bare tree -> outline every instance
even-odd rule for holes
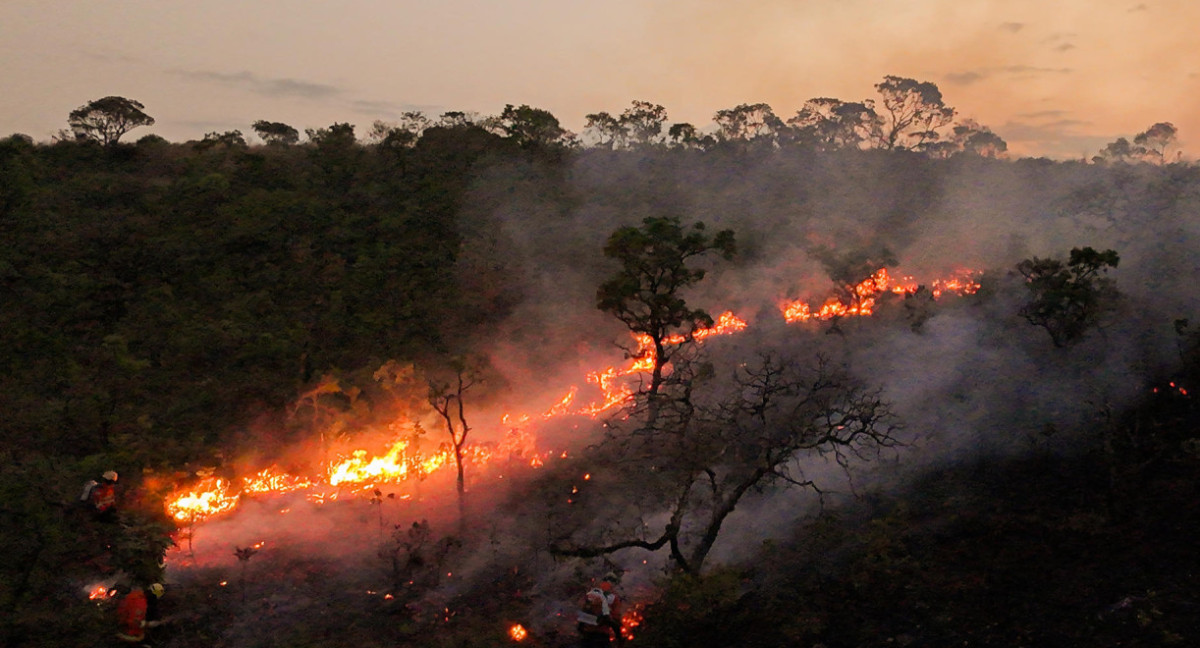
[[[444,421],[449,439],[449,446],[453,453],[456,470],[456,487],[458,499],[460,526],[465,526],[466,513],[465,492],[464,449],[471,428],[465,416],[465,394],[481,381],[476,362],[460,358],[451,363],[453,378],[447,382],[439,382],[433,378],[428,381],[428,402]]]
[[[557,521],[566,531],[551,544],[551,552],[564,556],[595,557],[634,547],[654,552],[666,546],[676,568],[695,575],[700,572],[728,517],[747,496],[777,484],[821,490],[819,485],[803,473],[802,461],[815,455],[828,455],[847,470],[855,459],[869,459],[883,449],[899,445],[895,416],[877,391],[867,389],[822,356],[809,366],[764,352],[753,365],[738,365],[729,381],[717,381],[710,364],[699,362],[678,363],[663,388],[671,397],[661,405],[658,424],[650,428],[636,424],[645,417],[644,399],[629,408],[628,429],[616,431],[597,447],[595,459],[628,480],[638,482],[634,502],[614,507],[615,517],[609,517],[582,501],[572,520]],[[614,519],[637,510],[668,515],[659,532],[649,533],[646,524],[637,529]],[[606,497],[599,508],[614,505]]]

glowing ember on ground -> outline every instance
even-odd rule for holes
[[[527,630],[520,624],[514,624],[509,629],[509,636],[515,641],[519,642],[524,640],[528,635]]]
[[[115,590],[111,590],[106,584],[101,583],[90,587],[89,591],[88,598],[92,600],[104,600],[112,597],[116,594]]]
[[[620,632],[622,637],[625,641],[631,641],[634,639],[633,630],[641,625],[643,619],[642,608],[643,604],[637,604],[631,609],[627,611],[622,615]]]
[[[956,272],[955,276],[948,279],[940,279],[933,282],[932,294],[936,298],[947,292],[960,295],[966,295],[975,294],[982,287],[975,279],[980,273],[977,271],[963,269]]]

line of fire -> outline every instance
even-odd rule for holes
[[[373,455],[366,449],[355,449],[329,462],[325,474],[317,476],[290,475],[272,466],[234,480],[210,476],[177,489],[166,500],[167,512],[180,524],[194,526],[212,517],[233,511],[244,497],[302,493],[308,501],[320,504],[348,497],[369,497],[378,486],[403,483],[411,479],[422,479],[454,463],[450,449],[444,447],[425,455],[411,447],[411,441],[400,439],[380,454]],[[533,421],[563,416],[581,416],[596,418],[614,410],[633,395],[633,383],[628,379],[649,371],[654,364],[653,351],[647,338],[638,338],[636,350],[625,367],[611,366],[588,373],[586,380],[599,394],[596,399],[579,405],[579,386],[569,386],[564,396],[538,416],[506,414],[496,427],[505,430],[503,442],[492,446],[470,446],[466,454],[467,462],[478,467],[517,456],[525,458],[529,468],[539,468],[547,461],[568,456],[562,450],[538,448],[528,427]],[[910,296],[916,293],[921,286],[910,277],[893,278],[884,267],[854,286],[849,296],[831,296],[815,310],[802,300],[780,300],[779,310],[787,323],[834,320],[841,317],[871,316],[884,295]],[[970,295],[979,290],[978,271],[959,270],[949,277],[930,281],[931,296],[936,299],[946,295]],[[714,326],[696,331],[693,335],[697,341],[743,331],[749,323],[728,310],[717,317]],[[677,345],[682,339],[667,339]]]
[[[251,502],[282,518],[291,515],[296,505],[322,507],[338,501],[368,501],[379,506],[379,529],[383,535],[383,500],[417,508],[434,498],[438,488],[452,489],[446,476],[455,471],[455,450],[444,443],[433,451],[423,451],[412,435],[414,421],[398,420],[388,426],[394,439],[377,451],[360,448],[323,448],[320,474],[295,474],[273,464],[241,475],[217,475],[215,470],[200,470],[190,479],[170,487],[164,501],[167,514],[176,522],[175,546],[166,553],[167,569],[182,572],[227,559],[231,545],[244,569],[252,556],[281,540],[263,537],[253,541],[230,537],[241,533],[236,525],[218,524],[225,520],[236,520],[239,510]],[[488,480],[505,480],[520,471],[536,470],[571,455],[568,449],[540,446],[536,428],[547,421],[577,417],[592,420],[614,415],[633,396],[639,380],[656,364],[650,339],[635,336],[635,347],[622,366],[612,365],[586,373],[586,387],[569,386],[539,414],[505,414],[493,425],[500,442],[464,444],[459,450],[462,463],[470,468],[474,490],[486,489]],[[908,276],[894,276],[884,267],[852,286],[846,286],[814,307],[808,300],[779,299],[776,309],[788,325],[822,322],[872,315],[887,302],[924,294],[928,299],[975,294],[980,288],[980,271],[961,269],[923,284]],[[718,316],[711,327],[694,331],[691,338],[698,342],[743,331],[751,324],[729,310]],[[643,603],[635,597],[624,614],[620,631],[623,638],[631,641],[640,622]],[[531,632],[518,621],[506,625],[507,640],[518,643],[526,641]],[[87,586],[89,597],[101,603],[113,596],[106,581]],[[423,529],[415,522],[408,536],[420,539]],[[367,592],[391,600],[392,592]],[[448,608],[437,612],[449,619],[454,613]],[[591,481],[592,473],[579,474],[581,482]],[[279,524],[278,533],[288,534],[288,526]],[[672,345],[685,341],[680,337],[666,340]],[[568,504],[579,490],[577,486],[567,498]]]

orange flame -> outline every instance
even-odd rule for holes
[[[319,482],[270,468],[241,479],[240,489],[223,479],[208,477],[188,489],[180,489],[167,499],[166,510],[178,522],[192,524],[235,509],[242,495],[271,494],[304,491],[307,500],[319,504],[336,500],[346,491],[353,495],[367,492],[381,484],[397,484],[413,477],[427,476],[454,462],[453,451],[446,446],[427,456],[413,451],[408,440],[396,440],[382,455],[374,456],[365,449],[354,450],[329,464],[324,479]],[[654,351],[648,336],[638,336],[639,348],[628,367],[619,370],[613,367],[587,375],[587,379],[598,386],[603,396],[599,402],[573,408],[578,389],[574,387],[543,414],[542,418],[571,415],[596,416],[624,402],[633,395],[633,387],[619,379],[635,374],[651,371],[654,364]],[[505,439],[494,450],[480,444],[464,448],[464,460],[476,464],[487,464],[494,456],[528,458],[523,462],[534,468],[541,467],[554,453],[565,459],[566,453],[538,452],[532,436],[520,428],[530,417],[518,417]],[[694,331],[691,337],[697,340],[744,330],[748,324],[730,312],[724,312],[712,326]],[[687,339],[682,334],[666,339],[667,344],[680,344]],[[512,426],[506,414],[502,423]],[[320,489],[321,485],[331,486],[333,490]]]
[[[980,272],[964,269],[956,272],[955,275],[948,279],[940,279],[933,282],[932,294],[936,298],[947,292],[960,295],[966,295],[975,294],[982,287],[974,278]]]
[[[175,521],[193,523],[233,509],[237,506],[239,494],[229,492],[228,484],[220,478],[209,477],[196,484],[193,489],[173,496],[167,503],[167,512]]]
[[[306,489],[313,485],[311,481],[307,479],[275,471],[274,469],[268,468],[243,479],[244,483],[243,491],[249,493],[283,493]]]
[[[903,277],[898,280],[893,278],[886,268],[882,268],[852,288],[848,297],[831,296],[814,312],[809,304],[801,300],[785,300],[779,306],[786,322],[790,323],[831,319],[850,316],[868,316],[873,314],[878,298],[884,294],[909,295],[916,293],[920,286],[909,277]],[[935,299],[946,293],[961,295],[974,294],[981,287],[973,278],[979,272],[970,270],[959,270],[950,279],[937,279],[932,282],[932,293]]]
[[[652,339],[649,335],[640,334],[635,336],[638,348],[631,356],[632,363],[622,371],[613,366],[587,375],[587,382],[596,384],[604,396],[600,402],[591,404],[576,410],[578,414],[594,417],[625,402],[633,396],[633,387],[618,379],[639,373],[646,373],[653,370],[656,357]],[[713,326],[692,331],[691,338],[698,341],[717,335],[724,335],[739,332],[747,328],[748,324],[731,311],[726,311],[718,317]],[[676,334],[665,339],[664,343],[675,345],[684,343],[689,337],[683,334]]]
[[[178,522],[192,524],[235,509],[242,495],[273,494],[302,491],[310,502],[321,503],[337,500],[341,494],[360,495],[384,483],[397,484],[413,477],[427,476],[454,462],[452,450],[446,446],[429,455],[414,452],[407,440],[397,440],[381,456],[373,456],[364,449],[355,450],[328,464],[323,479],[315,480],[288,474],[270,467],[240,480],[240,487],[219,478],[207,477],[189,488],[180,488],[166,500],[167,513]],[[638,347],[630,356],[631,362],[624,368],[610,367],[586,374],[586,380],[599,388],[601,399],[585,405],[576,405],[579,390],[574,386],[542,414],[543,418],[576,415],[595,417],[628,401],[634,394],[634,384],[625,378],[652,371],[655,363],[655,350],[649,336],[634,336]],[[909,276],[896,280],[883,268],[852,288],[848,299],[829,298],[815,313],[807,303],[798,300],[781,303],[780,307],[787,322],[831,319],[835,317],[872,314],[877,299],[888,292],[899,295],[914,294],[919,287]],[[533,436],[520,427],[531,419],[528,415],[516,418],[514,424],[506,414],[502,422],[511,431],[497,447],[467,446],[464,458],[471,463],[486,464],[496,456],[537,468],[553,457],[567,458],[566,451],[537,451]],[[972,295],[981,286],[972,279],[976,272],[964,270],[947,279],[934,280],[931,292],[935,298],[947,293]],[[694,330],[689,338],[696,341],[744,330],[749,325],[729,310],[719,316],[711,327]],[[677,345],[687,341],[689,336],[678,334],[666,338],[666,344]]]
[[[88,598],[91,600],[102,600],[113,597],[116,593],[115,590],[112,590],[106,585],[102,583],[91,587],[89,591]]]
[[[510,637],[515,641],[520,642],[527,638],[528,634],[527,630],[520,623],[514,624],[510,627],[508,632]]]

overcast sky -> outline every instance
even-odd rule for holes
[[[588,112],[620,113],[636,98],[665,106],[669,121],[708,126],[715,111],[745,103],[767,102],[785,120],[812,97],[831,97],[851,101],[875,97],[874,85],[888,74],[937,83],[947,104],[1000,134],[1015,154],[1068,158],[1089,157],[1118,136],[1131,138],[1158,121],[1174,123],[1185,158],[1200,158],[1200,2],[1189,0],[729,0],[187,0],[0,0],[0,136],[20,132],[43,141],[65,126],[68,112],[93,99],[116,94],[141,101],[158,124],[131,132],[130,139],[154,132],[175,142],[201,138],[206,132],[238,129],[249,134],[256,119],[285,122],[301,130],[349,121],[362,136],[376,119],[393,120],[403,111],[419,110],[432,117],[451,110],[497,115],[508,103],[548,109],[569,129],[579,131]]]

